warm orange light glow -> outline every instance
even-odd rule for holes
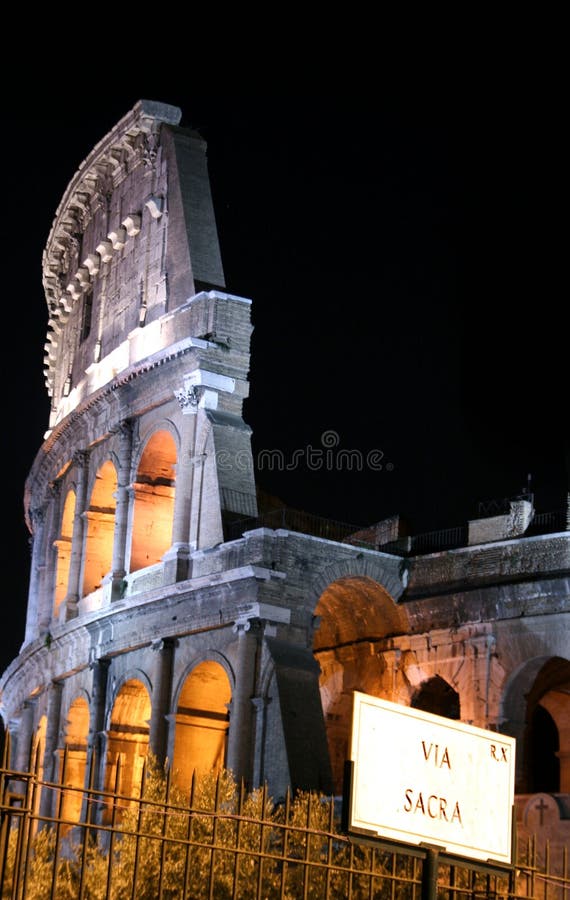
[[[115,469],[111,461],[106,461],[101,467],[97,473],[91,497],[89,508],[86,514],[87,524],[87,534],[85,552],[83,587],[83,594],[87,595],[100,586],[103,578],[111,570],[114,534],[115,494],[117,487],[117,478]]]
[[[144,762],[147,754],[149,735],[149,723],[151,712],[151,701],[147,690],[140,680],[132,679],[123,684],[118,694],[113,707],[108,737],[108,744],[106,778],[106,786],[108,790],[114,790],[119,766],[118,792],[125,795],[135,797],[140,791]]]
[[[87,750],[87,743],[89,724],[89,707],[86,699],[82,697],[77,697],[73,701],[69,709],[66,725],[65,740],[66,753],[61,755],[61,763],[64,767],[62,773],[62,779],[65,786],[74,790],[65,790],[62,797],[61,818],[75,822],[80,820],[83,795],[81,791],[84,785]]]
[[[174,777],[179,785],[185,790],[189,789],[193,771],[201,772],[221,769],[225,761],[228,726],[228,707],[231,697],[231,690],[228,678],[221,665],[211,660],[199,664],[185,680],[179,699],[176,715],[176,726],[173,767]]]
[[[70,490],[67,494],[63,510],[61,528],[59,539],[55,542],[57,551],[57,558],[56,581],[54,599],[54,619],[58,618],[60,606],[67,593],[72,545],[73,525],[74,520],[76,499],[74,490]]]
[[[347,758],[353,689],[380,697],[390,697],[393,688],[392,677],[387,682],[386,667],[381,655],[371,655],[369,641],[392,634],[405,633],[408,625],[405,613],[398,607],[385,589],[370,577],[360,576],[346,576],[333,581],[322,594],[315,610],[315,615],[320,617],[320,624],[315,633],[313,649],[321,668],[320,690],[335,792],[342,793],[344,763]]]
[[[130,571],[133,572],[159,562],[162,556],[171,544],[173,519],[176,448],[173,437],[167,431],[161,431],[154,434],[148,442],[141,458],[134,487],[135,495]]]

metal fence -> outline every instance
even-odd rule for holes
[[[15,772],[6,767],[0,769],[0,897],[13,900],[41,898],[139,900],[162,898],[196,900],[373,900],[482,900],[488,898],[511,900],[570,900],[570,879],[567,850],[554,855],[546,848],[540,855],[534,840],[517,849],[517,865],[503,872],[440,858],[433,871],[434,850],[379,845],[347,837],[340,829],[337,805],[332,798],[301,792],[275,804],[264,789],[247,792],[225,771],[195,779],[186,791],[172,782],[169,776],[151,764],[144,770],[140,795],[135,799],[119,792],[120,766],[112,790],[96,790],[93,784],[96,765],[90,767],[84,788],[73,787],[66,778],[66,752],[61,755],[61,778],[55,783],[42,782],[34,772]],[[66,808],[81,809],[81,815],[71,817],[61,814]],[[81,802],[67,803],[73,792],[80,792]]]

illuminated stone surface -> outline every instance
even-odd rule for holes
[[[51,405],[49,428],[26,483],[25,510],[33,541],[26,634],[20,655],[1,676],[0,713],[14,740],[14,761],[25,769],[29,739],[52,759],[73,746],[70,779],[80,783],[86,752],[101,752],[100,785],[110,784],[119,754],[129,761],[121,777],[126,790],[135,790],[148,744],[177,765],[186,784],[194,767],[231,765],[252,784],[267,782],[275,799],[290,786],[340,791],[348,743],[352,693],[354,689],[517,737],[516,792],[547,792],[528,748],[537,708],[549,716],[560,742],[553,794],[570,791],[569,532],[528,537],[524,527],[532,511],[516,509],[507,521],[470,523],[469,545],[447,551],[406,557],[411,539],[400,536],[397,516],[360,534],[371,546],[331,541],[287,530],[256,527],[257,502],[249,429],[241,414],[248,391],[251,301],[226,292],[202,137],[179,126],[179,109],[142,100],[100,141],[72,179],[56,213],[44,256],[44,283],[53,338],[46,343],[45,374]],[[89,302],[74,275],[83,264],[90,277]],[[107,235],[125,229],[125,247],[114,249]],[[55,680],[62,686],[56,701],[50,687]]]

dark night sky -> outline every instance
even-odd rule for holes
[[[47,425],[48,409],[42,369],[47,316],[41,281],[41,256],[56,208],[71,177],[91,149],[142,96],[181,106],[184,124],[198,128],[208,141],[210,171],[228,291],[253,299],[251,389],[244,416],[252,427],[255,458],[263,449],[281,449],[287,462],[306,446],[323,450],[322,433],[335,431],[339,449],[381,450],[383,470],[311,471],[306,462],[284,472],[259,472],[259,483],[293,507],[362,525],[401,512],[416,532],[460,524],[475,514],[477,501],[519,493],[530,473],[539,511],[563,507],[566,490],[567,386],[566,254],[557,212],[562,176],[561,124],[543,101],[521,89],[401,102],[398,97],[305,93],[271,96],[150,89],[107,95],[105,106],[38,107],[34,114],[16,109],[9,118],[10,140],[3,146],[11,177],[3,187],[4,306],[13,332],[5,331],[4,436],[9,449],[5,469],[8,574],[3,602],[13,626],[1,635],[0,671],[22,643],[30,560],[22,504],[24,481]]]

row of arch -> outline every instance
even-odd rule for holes
[[[183,790],[188,790],[194,772],[219,771],[226,763],[231,688],[227,674],[220,663],[208,660],[198,664],[186,678],[181,689],[175,714],[174,749],[171,769],[173,780]],[[108,716],[106,736],[103,789],[126,796],[136,796],[139,792],[145,760],[148,754],[151,713],[151,698],[149,690],[142,677],[127,679],[120,687]],[[59,778],[65,786],[60,813],[67,822],[80,821],[88,758],[90,719],[89,701],[85,695],[77,695],[70,704],[63,725],[59,749]],[[31,758],[40,761],[39,779],[44,778],[43,763],[46,743],[47,715],[42,715],[34,734]]]
[[[220,771],[227,763],[227,752],[231,688],[227,673],[221,664],[211,659],[198,663],[183,682],[173,719],[174,737],[171,773],[174,782],[184,791],[188,790],[194,772]],[[119,688],[107,719],[103,788],[127,796],[136,796],[140,788],[143,770],[149,747],[149,729],[152,711],[150,691],[143,677],[129,677]],[[72,701],[66,714],[59,753],[61,770],[59,776],[67,789],[63,792],[61,815],[67,821],[80,821],[88,755],[90,715],[88,698],[79,694]],[[561,791],[560,772],[561,740],[556,721],[548,710],[547,702],[535,704],[529,715],[525,737],[527,758],[526,792],[557,792]],[[460,699],[458,693],[438,674],[424,682],[413,695],[410,706],[453,719],[460,719]],[[47,719],[43,714],[35,732],[31,758],[44,759]],[[342,791],[342,770],[333,772],[335,793]],[[332,751],[335,731],[328,734]]]
[[[57,618],[62,603],[70,591],[70,570],[73,550],[81,554],[80,596],[86,596],[100,587],[103,579],[112,569],[118,482],[116,465],[108,458],[97,470],[85,510],[79,510],[76,485],[70,484],[63,502],[59,531],[54,543],[57,553],[53,614]],[[140,457],[134,480],[130,486],[131,502],[129,506],[127,528],[130,535],[129,551],[124,562],[126,571],[131,573],[159,562],[171,545],[174,508],[177,450],[174,438],[169,431],[161,430],[155,432],[148,440]],[[78,516],[83,518],[82,547],[74,548],[74,541],[78,541],[76,523]]]

